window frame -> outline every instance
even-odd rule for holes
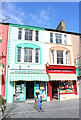
[[[51,64],[55,64],[55,50],[54,49],[51,49]],[[53,51],[53,54],[52,54],[52,51]],[[52,62],[52,61],[54,61]],[[54,54],[54,55],[53,54]],[[53,55],[53,56],[52,55]]]
[[[66,64],[70,64],[70,57],[67,58],[67,53],[66,55]],[[69,54],[69,51],[65,51],[68,52]]]
[[[67,36],[68,35],[64,34],[64,44],[67,44]],[[65,37],[66,35],[66,39]]]
[[[35,49],[35,63],[37,64],[41,63],[40,62],[40,49]],[[38,50],[38,62],[36,63],[36,58],[37,54],[36,56],[36,50]]]
[[[27,41],[33,41],[33,30],[32,30],[25,29],[25,32],[24,39]],[[32,32],[31,36],[29,32],[30,32],[31,31]],[[29,39],[26,39],[26,35],[28,38]],[[30,40],[30,36],[32,39]],[[28,32],[28,33],[27,34],[27,32]]]
[[[22,63],[21,62],[21,55],[22,54],[18,54],[18,48],[19,48],[23,49],[21,47],[17,47],[17,63]],[[18,56],[20,55],[20,62],[18,60]]]
[[[62,40],[62,34],[59,33],[55,33],[55,41],[56,41],[56,44],[62,44],[63,43],[63,40]],[[61,38],[57,36],[61,36]],[[61,42],[59,42],[59,40],[61,40]],[[57,42],[58,41],[58,42]]]
[[[22,40],[22,29],[20,28],[18,28],[18,36],[18,40]],[[21,37],[21,39],[19,39],[19,34]],[[19,33],[20,29],[21,31],[21,33]]]
[[[39,35],[39,31],[35,31],[35,41],[39,41]],[[38,40],[36,40],[36,36],[38,39]],[[38,32],[37,36],[36,33],[36,32]]]
[[[58,61],[58,59],[62,59],[63,61],[63,63],[59,63],[63,65],[64,63],[64,56],[62,57],[58,57],[58,51],[62,52],[62,55],[64,51],[62,50],[57,50],[57,64],[59,64]]]
[[[50,32],[50,43],[53,43],[53,34],[54,33]],[[52,42],[51,40],[52,38]],[[51,35],[52,35],[52,36],[51,37]]]
[[[32,51],[32,62],[27,61],[29,62],[25,62],[25,56],[27,57],[27,55],[25,55],[25,54],[25,50],[24,53],[24,59],[23,63],[33,63],[33,48],[24,48],[24,50],[26,49],[31,49]],[[29,58],[31,56],[28,56],[28,60]],[[28,52],[28,54],[29,54],[29,53]]]

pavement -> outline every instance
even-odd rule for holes
[[[4,118],[2,119],[4,120],[6,118],[8,118],[8,119],[9,120],[9,118],[11,118],[14,120],[16,119],[14,118],[21,118],[23,120],[23,118],[64,118],[64,120],[66,120],[66,118],[72,118],[78,120],[79,117],[81,117],[80,115],[81,111],[81,98],[80,100],[76,98],[77,99],[73,99],[61,101],[53,101],[49,102],[45,101],[42,103],[43,109],[44,110],[40,110],[36,108],[35,109],[35,105],[34,102],[22,102],[6,104],[6,108],[5,111],[4,116],[1,115],[1,111],[0,114],[0,119]]]

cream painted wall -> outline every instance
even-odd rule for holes
[[[69,34],[67,34],[67,45],[63,44],[57,44],[55,43],[55,33],[57,32],[52,32],[53,34],[53,40],[54,42],[53,43],[54,43],[56,44],[54,44],[51,43],[50,45],[50,32],[52,31],[45,31],[45,42],[48,44],[45,44],[45,63],[50,63],[50,61],[49,56],[50,58],[49,54],[49,50],[51,47],[55,47],[55,46],[67,48],[69,51],[70,49],[71,55],[71,61],[72,65],[71,63],[72,67],[74,65],[73,54],[72,43],[71,39],[71,35]],[[63,43],[64,43],[64,33],[59,33],[62,34]],[[65,63],[65,59],[64,58],[64,63]],[[65,64],[65,65],[66,65],[67,64]],[[70,64],[69,63],[69,65],[70,65]]]

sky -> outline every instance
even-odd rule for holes
[[[65,27],[66,31],[75,32],[79,33],[79,2],[5,2],[5,4],[3,6],[4,9],[2,13],[2,18],[4,18],[4,15],[8,16],[10,19],[8,21],[4,21],[8,23],[21,24],[31,26],[41,27],[45,28],[56,29],[61,20],[64,20],[65,22]]]

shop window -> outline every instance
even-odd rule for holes
[[[66,64],[69,64],[69,51],[66,51]]]
[[[56,39],[56,43],[61,44],[62,44],[62,34],[60,34],[56,33],[55,35]]]
[[[35,63],[39,63],[39,49],[36,49],[35,52]]]
[[[17,49],[17,62],[21,62],[21,48],[19,46]]]
[[[18,35],[18,39],[22,39],[22,29],[19,29]]]
[[[61,51],[57,50],[57,64],[63,64],[63,51]]]
[[[35,31],[35,41],[39,41],[39,32],[37,31]]]
[[[50,33],[50,43],[53,43],[53,33]]]
[[[74,91],[73,86],[73,82],[72,81],[70,82],[60,82],[60,93],[73,93]]]
[[[36,90],[39,90],[39,94],[43,97],[41,98],[45,100],[46,98],[46,87],[45,82],[41,82],[43,81],[39,82],[37,81],[35,85],[35,96],[36,94]]]
[[[25,30],[25,40],[33,41],[32,40],[32,30]]]
[[[24,91],[24,82],[22,81],[23,82],[17,81],[19,82],[15,82],[15,94],[13,96],[13,100],[24,101],[25,100]]]
[[[54,64],[54,50],[51,50],[51,64]]]
[[[24,48],[24,62],[32,63],[32,49],[28,48]]]

